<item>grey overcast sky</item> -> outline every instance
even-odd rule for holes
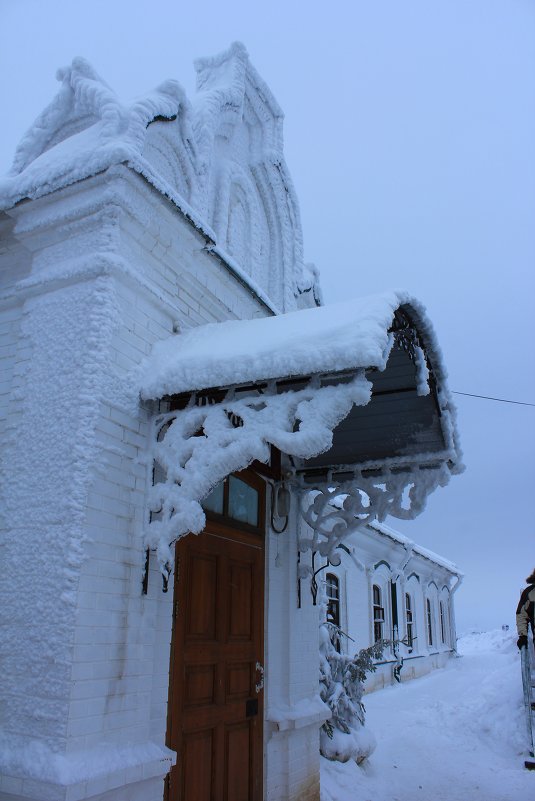
[[[532,341],[535,261],[535,5],[534,0],[424,0],[238,1],[192,3],[181,0],[0,0],[0,174],[7,170],[20,137],[58,89],[54,72],[77,55],[86,57],[123,100],[145,92],[166,78],[177,78],[191,96],[194,92],[193,58],[218,53],[236,39],[245,42],[253,62],[285,111],[285,153],[300,201],[306,258],[319,266],[326,302],[405,286],[426,305],[444,352],[451,390],[535,403],[535,373]],[[456,396],[467,471],[429,499],[427,510],[414,523],[389,522],[403,533],[457,563],[467,576],[457,596],[458,631],[512,624],[519,590],[535,563],[535,408]]]

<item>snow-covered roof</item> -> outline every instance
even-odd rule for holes
[[[62,84],[58,94],[36,119],[19,143],[10,172],[0,182],[0,208],[7,208],[22,198],[41,196],[99,172],[113,164],[137,160],[141,155],[147,127],[156,117],[170,119],[177,115],[181,106],[189,105],[183,89],[177,81],[169,80],[161,84],[151,93],[127,105],[123,104],[113,91],[86,60],[78,57],[74,59],[70,67],[58,70],[57,77]]]
[[[455,575],[459,576],[463,575],[456,564],[436,553],[416,543],[405,536],[388,525],[377,521],[372,521],[369,526],[384,535],[406,547],[410,548],[416,554],[439,566],[444,568],[449,572]]]
[[[445,375],[439,350],[422,306],[401,290],[266,318],[207,324],[173,336],[157,344],[143,366],[140,383],[142,396],[147,399],[218,387],[277,379],[347,371],[362,368],[385,369],[392,342],[389,332],[395,312],[402,305],[409,306],[418,315],[419,331],[424,334],[435,372],[444,381]]]

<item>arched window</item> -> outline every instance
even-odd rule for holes
[[[329,573],[326,576],[327,615],[327,622],[336,625],[338,628],[340,625],[340,603],[339,580],[336,575]]]
[[[410,593],[405,593],[405,605],[406,627],[406,641],[409,652],[412,652],[414,640],[414,619],[413,602]]]
[[[373,615],[374,637],[374,642],[377,642],[383,638],[384,620],[384,609],[382,603],[382,589],[377,585],[373,585]]]
[[[328,623],[337,629],[332,628],[330,634],[332,644],[340,654],[341,649],[340,616],[340,589],[338,576],[328,572],[325,579],[327,604],[326,617]]]
[[[441,600],[439,603],[440,616],[441,636],[441,640],[444,645],[446,642],[446,615],[445,611],[444,602]]]
[[[427,631],[428,645],[433,645],[433,636],[432,613],[432,607],[430,599],[426,599],[427,626]]]

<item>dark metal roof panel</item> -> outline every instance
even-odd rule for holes
[[[365,406],[355,406],[344,420],[334,429],[332,447],[327,451],[302,463],[301,470],[305,472],[319,468],[331,469],[336,466],[348,466],[425,453],[429,455],[442,453],[448,448],[441,422],[440,408],[435,393],[433,380],[428,395],[418,395],[415,364],[406,351],[397,346],[392,349],[386,368],[383,372],[371,371],[366,375],[373,385],[372,400]]]

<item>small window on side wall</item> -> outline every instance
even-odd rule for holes
[[[326,576],[327,613],[327,622],[331,623],[339,627],[340,625],[340,604],[339,581],[336,575],[329,573]]]
[[[383,639],[384,623],[384,608],[382,604],[382,589],[377,585],[373,585],[373,616],[374,638],[374,642],[377,642]]]
[[[440,601],[439,607],[440,611],[440,618],[441,636],[441,640],[444,645],[446,642],[446,619],[445,606],[443,601]]]
[[[411,597],[410,593],[405,593],[406,633],[406,643],[410,653],[412,652],[414,644],[414,617],[412,597]]]
[[[432,610],[431,601],[428,599],[426,599],[426,604],[427,626],[427,633],[428,643],[431,647],[433,644],[433,633],[432,614]]]
[[[326,616],[327,622],[337,629],[331,631],[331,640],[338,653],[341,649],[340,638],[340,586],[338,577],[334,574],[327,572],[325,580],[327,605]]]

